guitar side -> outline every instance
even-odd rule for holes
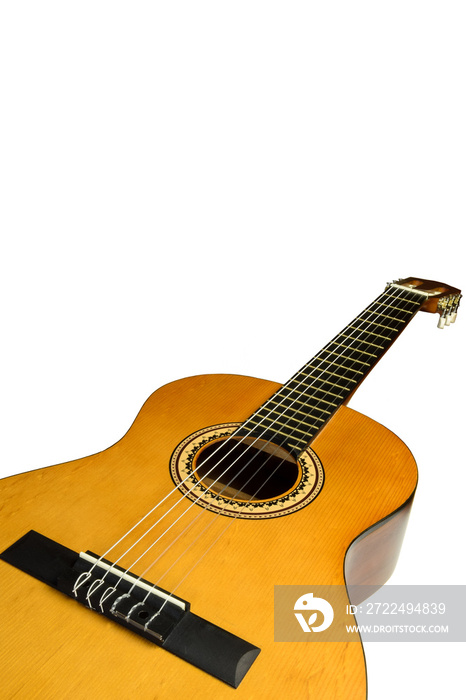
[[[273,585],[306,584],[344,584],[345,572],[349,583],[383,583],[394,565],[409,506],[418,478],[412,454],[392,432],[343,405],[311,444],[325,470],[325,484],[315,501],[291,515],[268,520],[234,521],[205,511],[190,533],[191,542],[210,524],[207,543],[201,538],[160,583],[169,591],[202,555],[202,562],[192,570],[177,593],[191,602],[193,611],[260,647],[261,653],[237,690],[233,689],[157,647],[88,610],[0,560],[2,632],[0,659],[4,697],[88,698],[99,695],[104,698],[135,696],[142,699],[175,697],[258,698],[366,698],[366,683],[363,650],[359,643],[274,643],[273,638]],[[242,422],[280,386],[272,382],[231,375],[208,375],[181,380],[162,387],[147,400],[127,434],[120,441],[100,454],[1,480],[0,552],[32,528],[76,551],[89,550],[101,554],[173,488],[168,468],[173,449],[188,435],[201,428],[225,422]],[[172,562],[184,553],[187,540],[181,536],[185,522],[173,526]],[[146,577],[155,582],[159,573],[151,571]],[[205,554],[205,548],[218,537],[218,542]],[[167,506],[180,496],[178,492],[167,500]]]

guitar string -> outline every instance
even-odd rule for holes
[[[135,580],[133,584],[126,594],[120,598],[129,597],[134,589],[145,575],[172,547],[206,512],[206,508],[201,508],[197,516],[191,521],[186,526],[166,548],[149,565]],[[156,590],[160,582],[167,574],[217,520],[222,514],[228,506],[232,499],[235,499],[240,491],[238,490],[230,499],[220,511],[215,513],[213,517],[200,533],[192,540],[186,548],[156,582],[151,585],[153,590]],[[280,448],[278,445],[275,450],[259,467],[242,486],[243,490],[249,483],[266,465],[270,458],[277,453]],[[270,480],[281,465],[280,462],[258,488],[249,498],[246,502],[246,506],[254,499],[260,489]],[[104,601],[112,591],[117,590],[120,580],[115,586],[105,592],[100,601],[101,609]],[[126,617],[130,617],[134,608],[146,602],[152,592],[149,590],[141,603],[136,604],[128,613]],[[223,535],[230,526],[241,513],[240,511],[232,517],[227,527],[222,530],[218,537]],[[151,545],[131,566],[127,571],[131,570],[138,561],[146,555],[153,545]],[[222,488],[218,495],[221,495],[231,484],[234,478]],[[241,470],[242,471],[256,458],[259,453],[258,451]],[[167,601],[166,600],[157,613],[160,614],[164,606]],[[182,580],[177,585],[177,589],[182,582]],[[119,604],[117,599],[114,604]],[[234,476],[239,476],[240,472]],[[148,620],[147,625],[151,622]]]
[[[102,579],[99,579],[92,584],[92,586],[88,592],[88,600],[90,604],[90,596],[102,585],[103,585],[105,578],[107,574],[106,573]],[[173,524],[163,533],[162,534],[156,541],[160,541],[159,540],[162,536],[168,532],[175,523],[171,523]],[[84,573],[83,576],[88,577],[89,577],[92,570],[97,564],[97,561],[96,563],[88,573]],[[143,537],[157,524],[159,523],[162,518],[150,528],[149,529],[142,537]],[[367,319],[364,319],[360,318],[364,313],[364,311],[363,311],[358,318],[358,320],[366,320],[367,322]],[[174,522],[176,522],[186,513],[184,513]],[[347,359],[352,359],[355,361],[357,361],[357,359],[355,358],[349,358]],[[77,583],[76,581],[76,585],[77,587],[80,580],[78,579]],[[139,558],[142,558],[148,550],[146,550],[146,552]],[[112,568],[115,566],[116,562],[114,562],[114,563],[111,568]],[[358,350],[354,349],[350,352],[354,352]],[[371,305],[370,305],[367,310],[369,310],[371,309]],[[378,302],[378,298],[376,301],[377,302],[373,302],[372,307],[373,305],[373,304]],[[148,548],[149,550],[154,544],[154,543]],[[379,297],[380,298],[384,297],[383,296],[383,294]],[[298,424],[302,424],[302,420],[301,422],[298,422]],[[131,550],[134,545],[134,544],[130,547]],[[84,583],[86,581],[81,581],[81,583]],[[192,506],[191,506],[187,509],[189,510]],[[318,401],[317,404],[320,403],[320,401]],[[345,389],[345,387],[343,387],[341,388]],[[332,341],[329,343],[332,344]],[[309,361],[308,366],[310,363]],[[351,369],[351,366],[350,368],[347,369]],[[290,416],[289,421],[291,418]],[[399,308],[397,307],[396,307],[394,308]],[[184,498],[184,497],[185,496],[181,497]],[[198,499],[197,499],[195,500],[200,500]],[[139,561],[139,560],[140,559],[136,560]],[[134,565],[135,564],[131,565],[134,566]],[[129,571],[129,570],[130,569],[126,570]],[[354,361],[353,364],[354,366]],[[315,377],[314,380],[315,382]],[[289,422],[288,420],[287,423]],[[400,294],[399,296],[401,296]],[[336,337],[338,337],[337,335]],[[324,395],[326,395],[325,393]],[[180,500],[182,500],[181,498]],[[162,517],[164,517],[163,515]],[[140,539],[142,539],[141,537]],[[139,539],[138,541],[140,541]],[[127,551],[129,551],[128,549]],[[122,556],[124,556],[123,554]],[[119,561],[118,559],[117,561]],[[131,566],[130,568],[132,568]],[[109,573],[108,571],[107,573]],[[87,580],[86,578],[85,580]],[[395,296],[396,298],[396,295]],[[299,387],[299,384],[298,385]],[[121,557],[120,558],[121,560]]]
[[[195,540],[190,542],[190,543],[183,554],[182,552],[179,556],[162,576],[162,578],[171,570],[182,557],[184,553],[189,550],[193,545],[211,526],[219,515],[225,510],[226,506],[215,516],[214,520],[211,520],[207,526],[203,529],[195,539]],[[144,576],[147,571],[154,566],[157,561],[170,549],[171,545],[168,546],[144,571],[141,575],[138,580],[143,576]],[[201,513],[177,536],[172,544],[178,540],[180,536],[186,532],[193,523],[197,521],[202,514],[202,510]],[[211,544],[204,553],[198,560],[192,568],[198,564],[199,562],[212,547],[222,534],[221,532],[218,537]],[[144,599],[142,603],[139,603],[130,610],[127,617],[130,617],[133,612],[134,607],[137,607],[144,604],[150,594],[150,590]],[[257,493],[257,490],[248,500],[244,506],[247,507],[248,503],[254,498]],[[137,580],[128,592],[125,597],[129,595],[137,584]],[[265,481],[265,483],[269,480],[278,467],[280,465],[277,465],[276,469],[270,474]],[[176,588],[180,587],[179,586],[189,573],[189,571],[177,585]],[[223,532],[231,526],[232,522],[230,522],[222,532]],[[161,578],[153,586],[154,590],[160,582]],[[157,614],[160,614],[161,611],[166,603],[166,601],[159,610]],[[253,476],[245,483],[242,488],[246,486],[253,477]],[[239,511],[233,518],[234,519],[240,515]],[[263,469],[264,464],[262,464],[259,469],[256,473],[258,473],[262,467]],[[271,454],[267,459],[266,462],[271,458]],[[151,618],[147,624],[150,624],[150,621],[154,618]],[[417,309],[412,313],[413,316]],[[258,489],[262,488],[262,486],[259,486]],[[277,447],[275,451],[280,448]],[[110,589],[111,591],[116,589]],[[142,558],[143,554],[140,558]]]
[[[136,544],[157,525],[168,513],[169,512],[181,501],[184,500],[184,494],[179,500],[177,503],[175,503],[173,507],[168,511],[150,528],[143,534],[139,540],[130,547],[120,558],[113,563],[112,567],[116,565],[117,561],[119,561],[122,557],[126,555],[126,553],[130,551],[135,545]],[[380,299],[384,297],[384,296],[387,292],[387,290],[385,290],[385,292],[381,295],[370,305],[364,310],[361,313],[355,320],[360,321],[368,321],[368,319],[364,319],[362,318],[363,314],[367,312],[371,315],[371,309],[376,303],[380,304],[379,298]],[[398,294],[398,290],[395,290],[395,294],[388,294],[387,296],[390,298],[394,298],[396,299],[401,297],[401,294]],[[351,366],[347,368],[345,368],[345,375],[349,369],[351,372],[351,368],[357,360],[357,358],[346,358],[349,360],[353,360],[353,362]],[[324,348],[321,352],[321,353],[324,352],[325,349],[334,342],[337,337],[338,339],[341,334],[340,332],[330,343],[328,343]],[[303,369],[307,368],[311,363],[314,359],[313,357],[297,374],[298,375],[293,375],[295,376],[299,375],[299,373],[303,371]],[[83,574],[83,576],[87,576],[87,578],[89,577],[93,569],[98,564],[98,560],[89,572]],[[314,382],[321,377],[325,371],[323,368],[321,375],[312,378]],[[95,593],[96,588],[94,585],[93,587],[88,593],[88,598],[94,591]],[[308,379],[308,377],[307,377],[299,382],[298,383],[298,387]],[[292,400],[292,404],[291,402],[290,406],[286,407],[288,409],[292,407],[295,402],[295,400]],[[321,402],[321,400],[317,400],[317,402],[314,407],[317,407]],[[80,582],[79,579],[78,580],[76,583],[76,587],[77,587],[79,583],[84,583],[84,580]],[[358,340],[360,336],[354,337],[354,333],[352,339],[353,340]],[[361,352],[354,348],[351,351],[351,353],[357,352]],[[342,353],[338,354],[339,353],[332,353],[337,355],[337,357],[340,357],[344,354]],[[258,438],[248,447],[252,447],[254,444],[260,438]],[[272,421],[272,426],[269,426],[270,429],[278,419],[276,419]],[[246,425],[249,419],[243,423],[240,427],[244,427],[244,425]],[[316,369],[319,369],[320,365],[316,366],[318,367],[312,368],[315,372]],[[302,425],[303,423],[303,421],[299,421],[298,419],[298,425]],[[151,512],[153,512],[158,505],[159,505],[162,501],[154,507]],[[236,431],[230,436],[229,437],[231,438],[235,436],[235,433],[238,431]],[[277,396],[280,392],[280,390],[273,395],[273,396]],[[391,328],[387,328],[387,330],[395,330],[397,329]],[[350,348],[350,344],[349,346],[345,346],[345,348],[346,350]],[[270,397],[268,401],[263,405],[266,406],[268,402],[272,397]],[[301,397],[304,392],[299,393],[299,397]],[[130,531],[129,530],[127,534],[134,529],[137,525],[136,525]],[[119,539],[121,540],[117,541],[120,542],[126,535]],[[362,330],[362,331],[364,334],[364,330],[360,328],[356,330]],[[348,388],[343,386],[342,389],[345,390]],[[283,400],[277,405],[281,405],[282,404],[284,399]],[[390,288],[390,292],[392,292],[394,288]],[[291,416],[290,416],[287,422],[288,423],[290,419],[291,421]],[[231,451],[224,457],[228,456],[228,454],[231,454],[232,451]],[[117,542],[115,545],[113,545],[111,549],[118,544]],[[99,559],[101,560],[106,554],[105,554]],[[97,583],[99,582],[94,582],[95,584],[101,585],[101,583],[99,584]],[[297,388],[292,391],[296,392]],[[172,527],[171,525],[166,532]],[[343,379],[346,378],[342,376],[341,378]],[[327,395],[327,394],[323,392],[325,396]],[[219,478],[221,478],[222,475],[221,474]],[[99,579],[99,581],[103,582],[103,581]],[[214,456],[212,453],[211,457]],[[229,466],[230,469],[231,465],[231,463]],[[140,521],[141,523],[144,518]],[[394,307],[395,309],[399,307]],[[167,498],[165,497],[163,500],[164,500]],[[399,320],[397,319],[392,319],[395,320]],[[283,398],[287,398],[286,396]],[[107,550],[107,554],[109,550]],[[248,417],[251,418],[252,416]],[[219,461],[221,461],[224,459],[222,458],[223,459]],[[257,424],[260,425],[260,424],[261,423]],[[217,478],[216,482],[218,480]],[[373,312],[376,313],[378,312]],[[363,342],[365,341],[360,341]],[[309,398],[311,397],[306,397]],[[211,486],[213,485],[212,483]],[[193,487],[194,488],[196,485]],[[200,499],[195,499],[198,500]]]
[[[177,491],[179,487],[185,483],[189,477],[189,474],[181,483],[176,486],[167,494],[133,526],[116,542],[102,554],[95,564],[90,570],[87,575],[84,573],[82,577],[76,582],[75,587],[85,582],[90,576],[94,568],[119,544],[127,537],[159,507],[166,501],[168,497]],[[174,505],[150,528],[127,550],[113,563],[113,567],[144,537],[165,517],[170,513],[173,508],[185,499],[185,496],[189,494],[196,486],[195,484],[187,493],[182,495]],[[234,438],[238,430],[244,427],[252,417],[251,415],[247,420],[232,433],[223,444]],[[383,297],[387,291],[386,289],[376,300],[360,313],[357,319],[367,311]],[[306,369],[315,358],[311,358],[311,360],[305,365],[290,379],[288,383],[292,381],[294,376],[298,375]],[[206,473],[204,478],[210,474],[228,455],[226,455],[218,462]],[[266,408],[271,399],[280,392],[280,390],[274,393],[263,405],[261,408]],[[297,387],[292,391],[297,391],[300,385],[302,384],[306,385],[307,376],[299,382]],[[221,448],[222,444],[219,444],[218,448],[210,455],[208,459],[212,459]],[[327,347],[333,343],[335,339],[334,337],[320,352],[323,353]],[[296,397],[289,406],[285,408],[291,408],[296,401]],[[279,407],[287,397],[285,396],[276,407]],[[249,446],[252,447],[260,438],[258,438]],[[306,392],[302,391],[297,400]],[[273,421],[272,426],[276,422],[278,422],[278,418]],[[312,369],[319,369],[319,364],[317,367]],[[326,371],[323,368],[322,374]],[[265,420],[263,419],[258,425]],[[336,338],[341,334],[337,334]],[[340,356],[344,355],[340,352]],[[321,360],[320,364],[323,364]],[[233,446],[235,447],[237,443]]]
[[[119,541],[108,550],[106,551],[111,551],[111,549],[124,539],[130,532],[134,530],[135,527],[142,522],[158,507],[163,503],[170,494],[167,494],[162,501],[161,501],[148,513],[132,528],[126,533],[122,537]],[[129,550],[122,555],[118,561],[129,551],[144,537],[156,526],[160,521],[166,515],[180,502],[183,501],[186,494],[182,494],[184,495],[179,499],[179,501],[173,505],[171,509],[164,514],[160,520],[155,523],[153,527],[149,528],[141,537],[141,538],[130,547]],[[340,396],[327,390],[327,391],[320,389],[320,391],[317,387],[317,390],[324,394],[324,396],[332,395],[333,396],[339,398],[344,398]],[[246,425],[247,421],[240,426],[236,429],[236,431],[231,434],[228,438],[228,441],[231,437],[232,438],[236,436],[237,429],[238,430]],[[364,312],[369,310],[370,306],[362,312],[361,313],[353,322],[363,320],[367,320],[361,318]],[[316,402],[314,407],[317,407],[323,400],[326,404],[330,402],[325,402],[324,399],[320,398],[321,399],[315,399]],[[276,392],[273,396],[268,398],[270,399],[260,408],[264,408],[267,405],[268,401],[272,399],[274,397],[279,395],[279,392]],[[179,485],[183,484],[189,477],[189,476],[184,480],[169,493],[172,493],[177,489]],[[307,366],[306,364],[305,367],[300,370],[295,376],[296,376],[302,372],[306,368],[311,364],[309,362]],[[410,289],[406,288],[406,289],[402,291],[406,291],[416,293],[417,290],[413,289]],[[396,330],[387,326],[381,326],[386,329],[385,330],[389,331]],[[292,403],[288,406],[284,407],[290,409],[295,402],[292,398]],[[183,516],[180,516],[167,530],[167,531],[171,529],[171,527]],[[399,293],[399,295],[394,297],[396,298],[395,299],[399,298],[403,301],[401,293]],[[210,455],[208,459],[211,459],[214,455],[217,450],[215,450],[215,452]],[[222,476],[221,474],[220,477],[211,484],[211,486],[217,482]],[[217,463],[204,477],[208,475],[212,469],[213,469],[219,464]],[[195,487],[196,489],[197,484],[195,484],[194,487],[187,492],[188,493],[194,489]],[[348,326],[357,330],[361,330],[361,326],[357,329],[352,326]],[[338,356],[342,357],[342,352],[339,356],[337,353],[334,352],[330,354],[337,354],[337,358]],[[299,387],[301,383],[305,382],[305,380],[300,381],[302,382],[298,382],[298,387]],[[335,338],[328,344],[331,345],[334,341],[335,343]],[[371,343],[367,341],[360,341],[363,342],[367,343],[371,346]],[[321,353],[325,351],[327,346],[321,350]],[[298,425],[302,425],[303,421],[301,419],[301,422],[298,422]],[[379,347],[381,350],[384,347],[375,345],[375,347]],[[346,349],[349,349],[350,346],[342,346]],[[252,447],[257,440],[257,438],[250,446]],[[228,456],[229,455],[225,455],[220,461],[224,461],[222,460]],[[98,561],[100,561],[105,555],[105,554],[100,557]],[[304,405],[306,406],[309,404],[301,402],[303,406]],[[355,358],[346,358],[349,359],[354,359],[355,361],[359,361]],[[272,421],[272,425],[277,421],[279,420],[277,418],[276,421]],[[312,379],[315,379],[313,380],[321,378],[319,376]],[[92,567],[91,572],[95,565],[96,567],[98,562],[96,562],[96,564]],[[376,302],[372,302],[375,303],[380,303],[377,298]],[[399,307],[390,307],[395,309],[399,309]],[[384,338],[386,340],[391,340],[389,341],[393,340],[389,338]],[[282,400],[277,406],[281,405],[283,402]],[[291,417],[290,417],[286,424],[285,424],[286,426],[291,418]],[[354,349],[350,352],[358,351]],[[287,383],[287,384],[293,380],[293,378]],[[115,561],[112,567],[117,563]],[[393,287],[391,287],[391,291],[393,291]],[[340,387],[344,389],[348,387]],[[218,449],[220,449],[221,445],[219,445]],[[266,444],[270,443],[270,441],[269,440]],[[340,336],[338,335],[335,337],[337,338]],[[298,389],[295,389],[291,391],[295,391]],[[318,367],[314,368],[312,369],[317,369]],[[245,437],[249,437],[247,436],[243,436],[243,438]],[[239,444],[237,442],[235,446]],[[348,337],[352,337],[350,336],[345,336]],[[366,363],[361,363],[364,364],[368,364]],[[232,466],[230,465],[229,469]],[[379,325],[381,324],[377,324],[375,325]],[[312,358],[312,360],[316,358]],[[287,387],[283,387],[281,388],[285,388]],[[289,398],[287,397],[285,396],[285,398]],[[320,409],[321,411],[324,409]],[[162,537],[164,533],[162,533]],[[296,415],[296,411],[295,414],[293,415]],[[260,425],[260,423],[257,424]],[[374,334],[377,335],[379,334]],[[311,398],[313,397],[308,397]],[[250,418],[252,417],[251,415]],[[206,459],[205,462],[207,461]],[[222,491],[223,493],[223,488]],[[200,499],[195,499],[198,500]]]
[[[386,294],[386,292],[380,296],[380,297],[362,312],[361,313],[353,322],[360,321],[362,321],[372,323],[369,319],[363,319],[362,317],[365,312],[368,312],[370,317],[372,315],[372,311],[371,313],[372,307],[376,304],[380,304],[380,303],[379,299],[383,298],[384,294]],[[162,536],[168,532],[171,528],[185,513],[184,513],[173,523],[172,524],[168,529],[157,539],[155,543],[151,543],[153,544],[137,559],[135,563],[145,555],[149,549],[151,549],[154,544],[160,540]],[[352,364],[346,368],[345,369],[345,374],[349,371],[351,371],[351,369],[354,365],[358,358],[348,357],[347,360],[353,360]],[[403,301],[402,296],[402,294],[394,293],[396,294],[388,294],[387,297],[395,300],[399,298]],[[359,334],[358,336],[353,335],[351,338],[353,340],[357,340],[361,337],[360,336],[364,334],[364,330],[360,327],[356,329],[357,331],[361,330],[363,334]],[[361,357],[361,351],[355,348],[351,349],[351,355],[355,352],[359,353],[359,357]],[[396,330],[395,328],[388,326],[390,327],[385,326],[387,331],[392,332],[390,331]],[[322,401],[317,399],[317,403],[314,404],[314,408],[318,406],[321,402]],[[312,378],[314,382],[322,375],[318,375],[318,376]],[[314,358],[312,358],[312,360],[304,366],[306,368],[308,367]],[[323,393],[325,397],[328,394],[322,390],[321,389],[321,393]],[[391,308],[399,310],[403,310],[398,307],[391,307]],[[285,407],[289,409],[295,402],[292,399],[292,403],[289,407]],[[304,421],[298,421],[298,425],[302,425]],[[190,527],[190,523],[183,531],[184,532]],[[345,390],[349,387],[342,386],[341,389]],[[350,349],[351,345],[345,347],[346,350]],[[335,339],[332,341],[327,345],[331,345],[335,340]],[[155,562],[153,562],[150,566],[149,568],[153,568],[152,567]],[[292,419],[291,416],[290,416],[287,422],[287,423]],[[393,319],[394,321],[398,321],[401,319],[395,318],[397,319]],[[340,334],[336,336],[336,340],[341,335],[342,334]],[[391,337],[386,339],[392,342],[392,341]],[[253,497],[254,499],[255,493],[254,495],[248,500],[252,500]],[[192,503],[188,510],[195,504],[193,503]],[[247,420],[246,422],[240,427],[244,427],[245,423],[247,423]],[[321,352],[325,350],[327,346],[325,346],[325,347]],[[317,368],[313,368],[314,370],[319,368],[318,364]],[[193,522],[194,522],[199,518],[195,518]],[[390,292],[394,291],[391,287]],[[339,356],[342,356],[343,352],[342,354],[341,352]],[[300,383],[303,383],[299,381],[298,385],[298,387]],[[267,460],[271,458],[271,454]],[[230,484],[228,484],[223,488],[225,488]],[[94,588],[93,592],[95,592],[96,588]],[[276,395],[280,392],[276,392],[275,397]],[[247,466],[248,466],[249,462],[248,463],[243,469]],[[233,433],[233,435],[229,437],[234,437],[232,436],[236,433]],[[156,561],[161,557],[159,556]],[[301,396],[303,392],[301,392],[300,396]],[[366,341],[360,341],[363,342],[368,342]],[[344,379],[343,375],[341,378]],[[276,421],[273,421],[272,423],[272,424]],[[223,491],[225,489],[222,489],[222,493]],[[204,511],[201,511],[201,515],[202,513]],[[179,538],[177,537],[175,541]],[[169,544],[169,546],[167,549],[171,546]],[[250,481],[248,480],[247,484]],[[307,398],[311,398],[313,397],[309,397]],[[154,526],[157,524],[156,522]],[[149,530],[152,529],[151,527]],[[103,581],[100,582],[103,583]],[[332,353],[335,354],[337,353]],[[295,391],[297,390],[292,390]],[[284,401],[280,402],[281,403]]]
[[[241,514],[241,515],[244,514],[244,508],[254,499],[258,492],[268,480],[272,477],[275,472],[279,467],[286,460],[282,459],[282,461],[267,478],[263,484],[261,484],[253,495],[247,500],[245,505],[243,507],[243,511],[238,512],[238,513],[233,516],[233,519],[237,517]],[[269,454],[269,455],[265,461],[260,466],[258,471],[263,468],[263,467],[278,451],[278,450],[282,448],[282,445],[278,445],[274,451],[273,453]],[[227,507],[229,503],[231,503],[237,495],[239,491],[239,489],[234,496],[230,497],[230,501],[218,512],[216,512],[215,517],[217,517],[223,513]],[[170,546],[170,544],[158,558],[153,562],[149,568],[145,570],[142,576],[144,576],[147,572],[160,558],[167,550]],[[221,494],[224,490],[230,486],[234,478],[239,475],[241,472],[237,473],[235,477],[227,483],[220,493]],[[242,487],[243,490],[245,487],[249,482],[255,475],[256,474],[253,474]],[[253,460],[257,455],[259,453],[257,453],[245,466],[248,466]],[[145,554],[151,547],[143,553],[140,558],[145,555]],[[199,515],[202,515],[206,508],[204,508]],[[302,425],[305,421],[301,421],[298,425]],[[183,534],[187,528],[189,528],[191,524],[189,524],[185,530],[184,529]],[[410,309],[403,309],[403,311],[407,311]],[[355,360],[357,359],[355,358],[350,358]],[[357,349],[353,349],[353,353],[355,350]],[[293,419],[291,419],[290,417],[288,421]],[[211,522],[213,523],[213,519]],[[347,368],[350,369],[352,368]],[[191,521],[194,522],[196,521]]]
[[[164,572],[152,586],[152,590],[156,591],[162,580],[167,575],[195,544],[217,521],[228,505],[225,505],[222,511],[218,512],[195,538],[189,544],[185,549]],[[217,542],[226,532],[244,510],[237,513],[229,519],[228,523],[208,547],[203,552],[193,565],[171,590],[169,595],[173,596],[176,590],[181,586],[183,582]],[[280,465],[277,465],[273,471],[269,474],[261,486],[253,493],[245,504],[244,509],[255,498],[258,492],[273,476],[278,469]],[[173,546],[174,542],[172,542],[157,559],[148,566],[141,575],[138,580],[145,576],[169,549]],[[160,615],[168,600],[167,598],[157,612],[146,622],[145,627],[147,628],[155,617]],[[270,455],[260,466],[256,473],[265,467],[272,455]],[[145,604],[151,593],[149,590],[141,603]],[[128,592],[130,594],[137,584],[136,581]],[[243,486],[244,488],[255,475],[252,475]],[[200,518],[205,512],[204,508],[198,516]],[[190,528],[193,523],[190,523],[183,532]],[[128,616],[132,615],[130,610]],[[277,452],[278,448],[273,453]]]
[[[247,506],[255,497],[258,491],[263,486],[259,486],[256,492],[252,494],[241,511],[235,514],[228,523],[206,549],[192,566],[170,591],[170,596],[173,596],[175,592],[183,582],[229,528],[233,523],[244,511]],[[160,582],[168,573],[200,538],[211,527],[227,506],[224,506],[221,512],[216,513],[214,517],[198,535],[186,548],[154,584],[152,584],[152,590],[156,591]],[[198,520],[205,511],[205,508],[176,538],[144,571],[134,583],[129,591],[114,602],[117,603],[121,598],[129,596],[139,580],[143,577],[180,537],[194,522]],[[127,614],[128,619],[137,607],[144,605],[152,591],[148,591],[142,602],[136,603]],[[169,599],[166,599],[157,612],[146,622],[145,627],[147,628],[155,617],[159,616]],[[274,470],[266,479],[265,483],[272,477],[279,465]],[[262,468],[271,457],[272,455],[269,456],[260,468]],[[399,311],[411,311],[407,307]],[[417,309],[411,315],[412,318],[418,309]]]
[[[116,546],[164,502],[172,494],[177,491],[178,487],[184,484],[189,477],[188,475],[179,485],[175,487],[141,519],[129,530],[113,545],[99,558],[102,559],[107,556],[110,552]],[[160,519],[155,523],[153,527],[159,523],[164,518],[180,503],[184,501],[186,495],[190,493],[196,486],[195,484],[188,492],[180,497],[170,509],[166,511]],[[116,564],[144,537],[150,532],[152,528],[149,528],[141,537],[141,538],[132,544],[130,548],[123,553],[120,558],[113,563]],[[205,476],[207,476],[229,455],[225,455],[222,459],[213,466],[211,470],[209,470]],[[218,447],[209,457],[209,460],[213,458],[217,452],[221,449],[222,445],[220,443]],[[235,437],[237,430],[247,424],[247,420],[243,425],[238,428],[228,439],[229,440]],[[298,387],[302,384],[306,385],[306,378],[305,378],[298,383]],[[270,397],[264,405],[265,408],[269,401],[273,397]],[[250,447],[252,447],[257,440],[255,440]],[[304,366],[307,367],[312,360]],[[284,399],[278,404],[280,405],[283,403]],[[278,421],[278,417],[272,424]],[[330,340],[329,346],[332,342]],[[321,352],[322,352],[326,349],[324,348]],[[252,417],[251,415],[248,420]]]
[[[155,564],[174,544],[184,534],[205,514],[206,509],[201,507],[197,516],[186,525],[184,529],[175,538],[139,576],[135,580],[128,592],[124,597],[128,597],[134,588],[143,577]],[[205,531],[211,527],[219,515],[223,513],[232,499],[236,498],[240,491],[238,490],[230,498],[220,512],[216,512],[212,520],[190,544],[169,569],[165,571],[161,578],[163,578],[182,556],[185,552],[189,550]],[[253,456],[233,478],[226,484],[222,488],[218,495],[222,494],[224,490],[228,489],[234,479],[245,470],[262,451],[257,451]],[[249,478],[242,486],[243,490],[248,484],[266,464],[270,458],[276,454],[281,446],[275,446],[275,450],[269,456]],[[100,600],[99,605],[103,611],[103,603],[112,592],[117,590],[119,584],[123,579],[121,576],[119,580],[116,584],[105,591]],[[131,571],[139,560],[143,558],[170,528],[167,529],[157,540],[150,545],[146,550],[124,573]],[[245,504],[250,503],[257,493],[273,476],[282,463],[279,463]],[[94,589],[92,593],[88,593],[88,599],[104,581],[104,577],[98,580],[100,585]],[[160,580],[151,585],[156,588]],[[150,594],[150,590],[144,599],[145,601]],[[188,510],[195,505],[194,501]],[[131,614],[131,610],[127,615],[128,618]]]

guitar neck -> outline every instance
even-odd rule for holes
[[[431,294],[413,287],[392,284],[273,395],[240,427],[238,434],[262,439],[283,446],[293,454],[298,455],[321,429],[339,407],[347,401],[381,357],[397,338]]]

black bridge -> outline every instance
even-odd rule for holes
[[[32,530],[0,554],[0,558],[15,567],[109,618],[235,688],[238,686],[260,652],[259,648],[192,613],[188,602],[154,585],[91,553],[79,554]]]

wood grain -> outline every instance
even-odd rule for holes
[[[2,679],[2,697],[47,698],[191,698],[306,698],[359,700],[367,697],[363,649],[359,643],[275,643],[273,637],[273,585],[296,584],[344,584],[345,553],[358,536],[405,504],[416,488],[417,470],[410,451],[393,433],[366,417],[342,406],[312,443],[325,469],[324,489],[309,506],[289,516],[263,521],[230,520],[205,511],[190,531],[191,540],[213,521],[208,531],[164,577],[160,575],[185,551],[187,540],[182,536],[146,577],[171,590],[229,523],[230,527],[186,579],[176,593],[191,602],[193,611],[262,648],[262,652],[236,691],[76,603],[0,561],[1,609],[0,671]],[[1,480],[0,552],[31,528],[77,551],[88,550],[101,554],[174,487],[167,469],[173,449],[188,434],[211,424],[244,420],[280,386],[272,382],[232,375],[208,375],[184,379],[164,386],[149,397],[126,436],[100,454]],[[174,540],[187,522],[183,517],[169,533]],[[136,546],[122,563],[129,566],[143,548]],[[387,575],[381,560],[372,574]],[[172,494],[163,507],[173,506],[179,494]],[[125,550],[119,546],[111,554],[112,561]],[[154,535],[167,525],[168,517],[153,531]],[[392,559],[395,539],[387,537]],[[358,559],[353,556],[352,567],[354,572]],[[196,505],[189,513],[198,515]]]

